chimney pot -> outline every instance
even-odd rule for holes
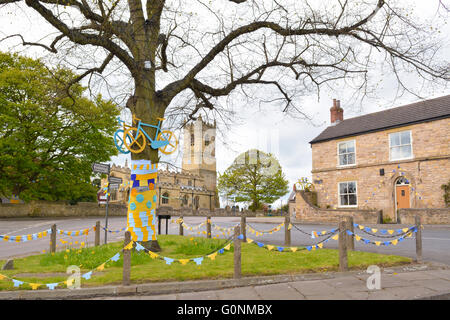
[[[342,121],[343,121],[343,110],[340,106],[340,100],[333,99],[333,107],[331,108],[330,109],[331,125],[334,125]]]

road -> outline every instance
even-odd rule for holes
[[[104,219],[95,218],[24,219],[0,219],[0,235],[22,235],[34,233],[49,229],[55,223],[58,229],[73,231],[93,227],[98,220],[104,226]],[[428,261],[438,262],[450,265],[450,226],[425,226],[422,233],[423,241],[423,260]],[[25,242],[16,243],[0,241],[0,261],[8,258],[21,257],[41,253],[45,250],[48,252],[50,237],[42,239]],[[415,258],[415,238],[407,238],[396,246],[383,246],[367,245],[360,242],[355,242],[355,250],[400,255]],[[329,230],[336,227],[336,225],[296,225],[297,228],[291,228],[291,246],[304,246],[316,243],[319,239],[311,239],[311,231]],[[67,245],[77,249],[83,241],[87,246],[94,246],[94,233],[92,229],[88,236],[72,237],[57,235],[57,250],[64,250]],[[249,232],[248,237],[266,244],[284,245],[284,228],[278,232],[257,237]],[[269,230],[281,222],[276,222],[269,224],[259,222],[267,218],[248,218],[247,224],[257,230]],[[222,227],[230,227],[239,223],[241,218],[229,217],[223,218],[212,218],[212,222]],[[119,230],[126,225],[126,217],[109,217],[108,226],[110,230]],[[205,221],[204,217],[186,217],[184,222],[193,226]],[[119,233],[108,233],[108,242],[123,240],[123,232]],[[178,234],[178,224],[168,223],[168,234]],[[338,242],[332,240],[324,244],[324,248],[337,248]],[[377,228],[394,229],[400,228],[395,225],[378,225]],[[184,235],[199,236],[196,231],[185,230]],[[164,219],[161,226],[161,232],[165,233],[165,224]],[[369,235],[356,231],[360,235],[373,240]],[[101,234],[101,243],[104,243],[104,230]],[[217,232],[213,227],[212,232],[214,236]],[[60,240],[67,241],[64,245]],[[296,229],[302,229],[305,234]],[[204,227],[198,230],[206,230]]]

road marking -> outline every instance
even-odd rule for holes
[[[427,240],[443,240],[450,241],[450,239],[442,238],[425,238],[425,237],[422,239]]]

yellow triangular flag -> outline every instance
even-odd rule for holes
[[[320,248],[324,247],[323,246],[323,243],[319,243],[317,246]]]
[[[408,230],[408,228],[403,228],[402,230],[403,232],[407,232]]]
[[[361,239],[361,237],[355,234],[355,239],[356,241],[360,241]]]
[[[225,250],[230,250],[231,244],[230,242],[229,244],[224,247]]]
[[[296,247],[290,247],[290,248],[292,252],[295,252],[299,249]]]
[[[133,247],[133,241],[129,242],[124,248],[124,250],[131,250]]]
[[[29,284],[32,289],[33,290],[37,290],[41,285],[37,283],[29,283]]]
[[[321,234],[323,235],[327,233],[327,231],[322,231]]]
[[[389,235],[390,234],[393,234],[394,232],[394,230],[388,230]]]
[[[67,285],[67,287],[72,286],[73,283],[75,279],[70,279],[66,281],[63,282]]]
[[[375,241],[375,244],[378,246],[380,246],[381,242],[379,241]]]
[[[335,235],[331,238],[334,240],[338,240],[339,236],[338,234]]]
[[[316,245],[312,246],[312,250],[316,250],[316,246],[314,246]]]
[[[159,255],[153,252],[149,251],[149,254],[153,260],[154,259],[157,258]]]
[[[364,226],[360,225],[358,226],[360,230],[364,229]]]
[[[253,239],[251,239],[247,238],[246,241],[247,239],[247,243],[252,243],[253,241]]]
[[[275,247],[272,245],[267,245],[267,249],[270,251]]]
[[[397,239],[394,240],[393,241],[392,239],[391,244],[396,245],[397,245],[398,241]]]
[[[207,257],[211,259],[211,260],[215,260],[216,255],[217,257],[217,252],[214,253],[207,256]]]
[[[96,269],[100,271],[104,270],[105,264],[104,262],[103,264],[97,267]]]
[[[1,274],[0,275],[0,280],[2,280],[6,278],[7,278],[7,277]]]
[[[288,229],[289,231],[292,227],[292,224],[289,224]]]
[[[371,229],[373,233],[376,233],[378,230],[379,229]]]
[[[409,238],[410,237],[412,237],[412,234],[414,233],[410,232],[405,236]]]
[[[179,262],[183,265],[187,264],[189,261],[189,259],[179,259]]]

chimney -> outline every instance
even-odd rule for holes
[[[335,125],[342,121],[343,121],[343,110],[340,106],[340,100],[333,99],[333,106],[330,110],[331,121],[331,125]]]

